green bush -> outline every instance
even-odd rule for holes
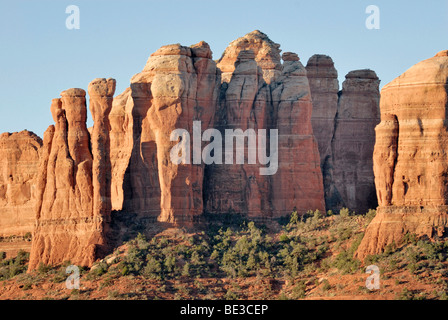
[[[12,278],[18,275],[26,272],[27,268],[27,263],[29,259],[29,253],[22,250],[19,250],[16,257],[8,259],[3,259],[0,263],[0,280],[4,280]]]
[[[321,286],[322,291],[326,291],[325,292],[330,290],[332,287],[327,279],[325,279],[321,282],[322,288]]]
[[[341,217],[346,218],[350,216],[350,212],[348,208],[342,208],[341,210],[340,208],[339,214]]]
[[[42,274],[46,274],[51,270],[51,266],[47,265],[45,265],[42,261],[38,266],[37,270],[38,272],[38,273]]]
[[[377,211],[373,209],[369,209],[369,210],[366,214],[366,219],[367,221],[365,222],[369,223],[373,220],[376,215]]]
[[[304,299],[306,296],[306,285],[304,281],[301,281],[293,287],[292,294],[292,299]]]

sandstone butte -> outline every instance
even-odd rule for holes
[[[376,128],[376,141],[373,160],[376,188],[379,204],[377,215],[367,228],[364,238],[357,251],[357,256],[363,260],[367,255],[381,253],[388,244],[399,246],[407,233],[414,234],[418,236],[432,238],[445,236],[448,224],[448,165],[446,152],[448,137],[447,127],[448,93],[448,50],[439,53],[434,57],[418,63],[383,88],[381,94],[381,122]]]
[[[29,132],[3,134],[0,138],[0,161],[2,168],[0,179],[0,233],[2,237],[21,236],[33,232],[29,269],[35,269],[40,263],[57,264],[69,260],[74,264],[88,266],[111,250],[129,235],[130,224],[146,231],[157,222],[169,225],[195,224],[201,217],[237,214],[260,220],[268,220],[285,216],[296,210],[302,214],[309,210],[329,210],[327,197],[336,198],[335,205],[356,205],[373,181],[373,174],[366,168],[373,161],[368,156],[374,142],[373,124],[377,121],[378,79],[373,71],[365,70],[348,73],[342,92],[338,92],[337,73],[330,57],[320,55],[312,57],[305,68],[296,53],[281,53],[280,46],[258,30],[232,42],[218,61],[213,61],[210,46],[204,42],[188,47],[177,44],[162,47],[150,56],[141,72],[132,77],[129,88],[114,98],[116,80],[97,78],[88,85],[89,107],[94,123],[92,128],[86,128],[87,110],[86,92],[82,89],[68,89],[50,104],[54,123],[45,132],[43,140]],[[261,164],[208,165],[200,164],[172,164],[169,151],[179,142],[169,139],[173,129],[185,129],[193,138],[193,121],[201,121],[202,129],[215,128],[224,133],[226,129],[278,129],[278,172],[272,176],[260,175]],[[345,140],[351,145],[338,150]],[[200,141],[201,149],[209,143]],[[6,246],[0,242],[0,250]]]

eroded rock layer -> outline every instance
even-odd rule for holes
[[[376,143],[373,157],[376,188],[379,204],[377,215],[369,226],[357,253],[360,258],[381,252],[386,245],[393,243],[400,245],[407,232],[431,238],[445,235],[448,219],[447,208],[448,194],[448,165],[446,152],[448,137],[447,127],[448,89],[448,51],[442,51],[432,58],[419,63],[384,87],[381,94],[381,122],[376,129]]]

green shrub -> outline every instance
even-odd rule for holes
[[[108,267],[107,263],[103,262],[100,262],[100,263],[96,265],[92,272],[94,276],[99,276],[99,277],[107,273],[108,271]]]
[[[406,288],[405,288],[399,293],[398,298],[400,300],[412,300],[413,298],[413,293]]]
[[[190,277],[190,265],[188,262],[184,264],[182,272],[182,276],[189,277]]]
[[[348,208],[342,208],[341,210],[340,208],[339,214],[341,217],[346,218],[350,216],[350,212]]]
[[[224,296],[224,299],[227,300],[237,300],[239,299],[239,295],[231,289],[229,289]]]
[[[414,233],[406,233],[403,239],[403,243],[406,244],[412,244],[416,245],[417,244],[418,236]]]
[[[366,214],[366,219],[367,221],[365,222],[369,223],[373,220],[376,215],[377,211],[373,209],[369,209],[367,213]]]
[[[27,264],[29,257],[29,253],[22,250],[19,250],[16,257],[8,259],[3,259],[0,263],[0,280],[4,280],[9,279],[18,275],[26,272],[27,268]]]
[[[322,291],[329,291],[332,287],[327,279],[325,279],[321,282],[322,288],[321,286]]]
[[[37,269],[38,273],[42,274],[46,274],[51,270],[51,266],[47,265],[46,265],[43,262],[39,263],[39,264]]]
[[[147,263],[145,267],[144,268],[144,274],[153,278],[160,279],[162,278],[162,265],[155,257],[151,256],[148,255],[147,259]]]
[[[306,285],[304,281],[301,281],[293,287],[292,292],[292,299],[304,299],[306,296]]]

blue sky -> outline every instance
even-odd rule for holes
[[[384,85],[421,60],[432,57],[437,52],[448,48],[448,0],[414,1],[392,0],[349,0],[345,1],[323,0],[241,1],[190,0],[150,1],[128,0],[79,0],[18,0],[10,1],[0,0],[0,132],[29,130],[41,135],[52,122],[49,106],[52,98],[57,98],[63,90],[74,87],[86,89],[89,82],[98,77],[114,77],[117,81],[117,95],[129,85],[130,78],[142,69],[149,55],[163,45],[174,43],[191,45],[203,40],[209,43],[214,53],[214,59],[218,59],[228,44],[233,40],[258,28],[274,41],[281,44],[282,51],[297,52],[305,65],[310,56],[316,53],[328,54],[332,57],[338,70],[341,83],[348,72],[355,69],[368,68],[375,70]],[[365,12],[367,5],[376,5],[380,10],[380,30],[368,30],[364,24],[368,16]],[[80,30],[68,30],[64,24],[68,15],[65,11],[68,5],[77,5],[80,10]]]

